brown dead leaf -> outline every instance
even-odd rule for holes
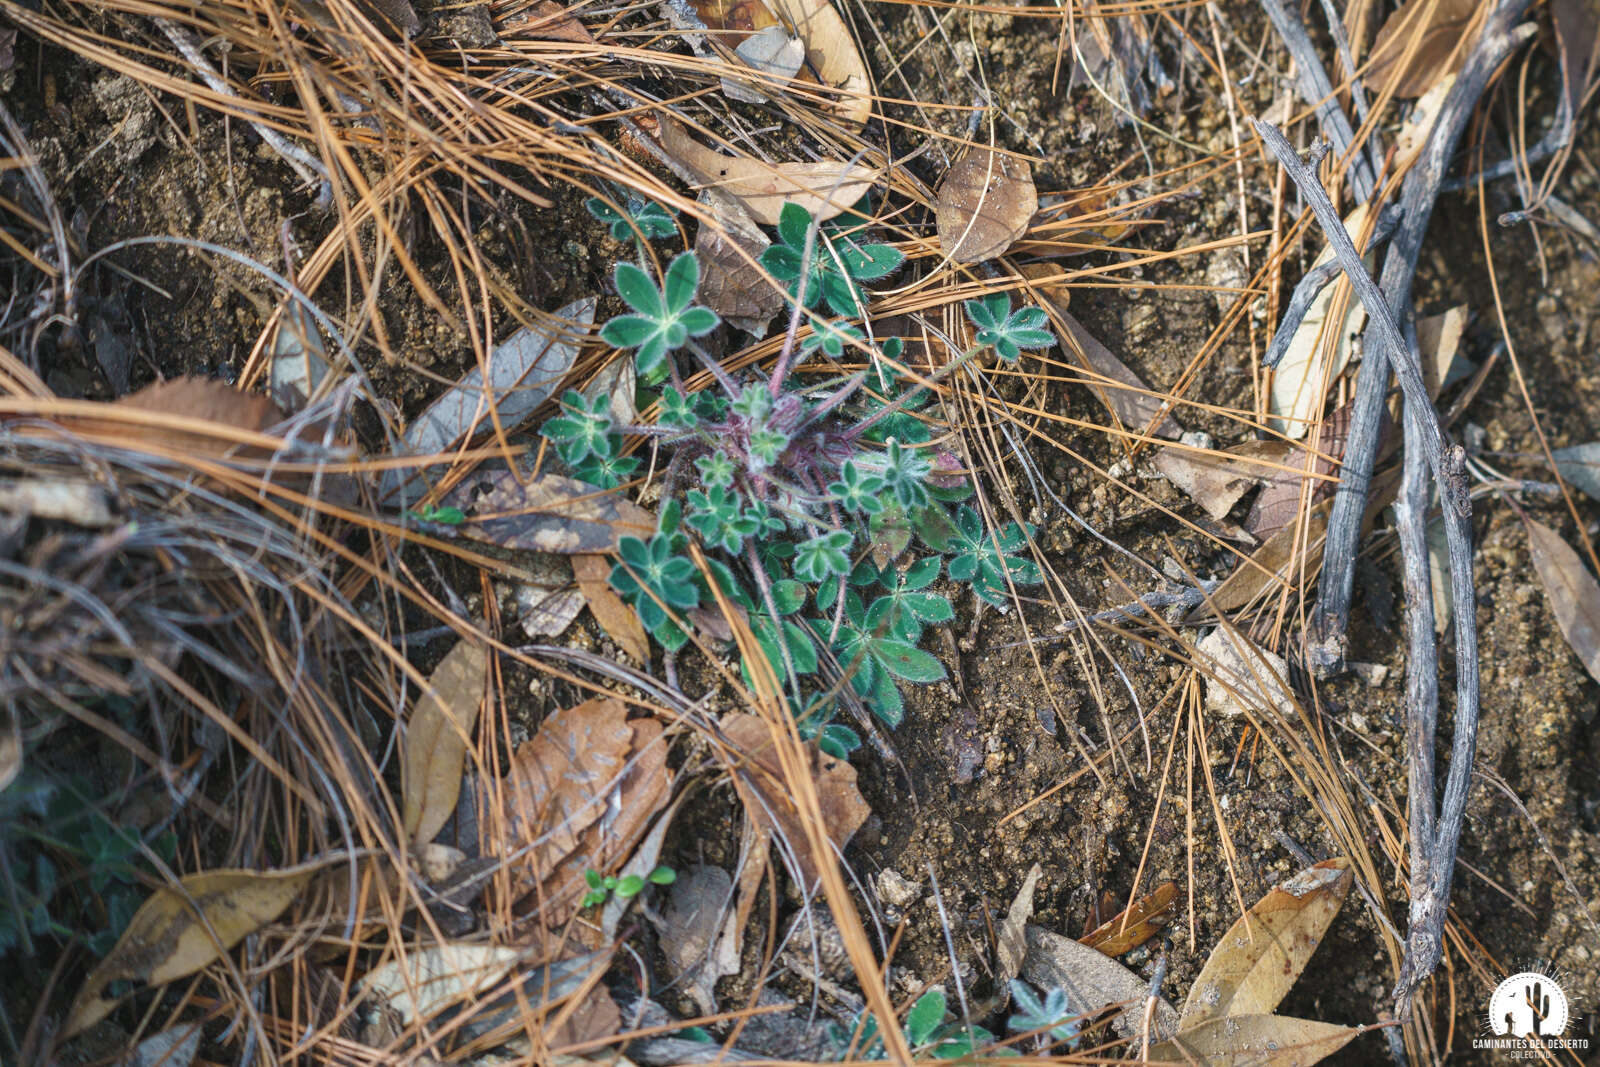
[[[545,1043],[551,1050],[580,1045],[614,1036],[623,1028],[620,1009],[604,984],[596,984],[563,1021],[545,1031]],[[558,1013],[552,1013],[550,1018],[554,1019]]]
[[[1378,95],[1392,87],[1398,98],[1414,98],[1423,95],[1443,77],[1458,70],[1471,46],[1466,32],[1479,6],[1478,0],[1408,0],[1386,19],[1375,39],[1366,75],[1369,90]]]
[[[616,698],[595,698],[568,709],[558,710],[545,719],[534,737],[517,748],[508,778],[509,817],[511,836],[526,842],[541,841],[524,866],[531,869],[530,885],[541,881],[548,867],[540,858],[562,857],[577,848],[582,833],[607,813],[608,799],[621,783],[633,730],[627,722],[627,707]]]
[[[269,453],[259,446],[238,446],[228,431],[264,432],[283,420],[283,414],[272,400],[264,395],[244,393],[219,380],[196,377],[183,377],[153,384],[110,403],[106,408],[155,413],[176,420],[194,420],[214,424],[213,428],[134,422],[88,416],[67,416],[56,421],[75,433],[102,439],[127,447],[151,447],[163,451],[209,458],[230,455],[262,459]]]
[[[482,703],[488,667],[487,649],[475,641],[461,640],[446,655],[429,678],[429,690],[422,695],[412,712],[406,732],[402,778],[404,793],[404,827],[414,846],[430,843],[453,815],[458,800],[467,747]]]
[[[1191,1063],[1209,1067],[1309,1067],[1335,1052],[1361,1033],[1362,1029],[1311,1020],[1267,1014],[1250,1014],[1214,1019],[1182,1031],[1174,1039],[1150,1048],[1149,1059],[1156,1062]]]
[[[835,96],[826,107],[837,117],[857,125],[865,124],[871,113],[871,91],[867,68],[843,19],[828,0],[767,0],[772,12],[796,36],[806,44],[806,70],[814,72],[823,85],[835,90]]]
[[[1281,459],[1282,469],[1265,472],[1263,488],[1254,501],[1243,526],[1255,537],[1266,540],[1292,524],[1301,511],[1303,498],[1306,506],[1314,506],[1330,496],[1335,484],[1327,478],[1336,473],[1345,448],[1353,405],[1351,401],[1323,419],[1314,438],[1316,455],[1310,457],[1299,447]],[[1303,492],[1306,480],[1311,480],[1313,484]],[[1309,460],[1310,474],[1304,473]]]
[[[798,811],[779,766],[768,724],[758,716],[733,712],[722,719],[721,728],[730,743],[748,762],[732,777],[749,817],[767,834],[775,833],[789,842],[808,888],[816,883],[818,875]],[[856,769],[845,761],[827,756],[813,745],[807,746],[826,835],[841,851],[871,812],[856,785]]]
[[[1571,114],[1576,115],[1584,95],[1591,64],[1596,48],[1600,45],[1600,12],[1590,0],[1552,0],[1550,7],[1553,25],[1555,29],[1567,103]]]
[[[1553,530],[1540,522],[1529,520],[1527,526],[1532,559],[1557,622],[1568,643],[1592,677],[1600,681],[1600,587],[1584,566],[1581,557]]]
[[[1167,924],[1177,893],[1178,885],[1169,881],[1136,901],[1133,905],[1097,926],[1079,941],[1111,957],[1120,956],[1156,936]]]
[[[586,869],[608,872],[627,858],[667,799],[673,777],[667,769],[663,727],[652,719],[627,720],[623,702],[606,696],[549,715],[533,738],[517,748],[505,790],[508,846],[514,851],[531,844],[531,850],[512,867],[517,894],[527,896],[550,929],[564,924],[576,910]]]
[[[579,587],[592,613],[601,626],[636,664],[649,664],[648,636],[635,610],[624,601],[609,585],[611,564],[607,556],[596,554],[581,553],[572,556],[573,571]]]
[[[1458,367],[1457,357],[1468,316],[1467,305],[1458,305],[1442,313],[1421,318],[1416,321],[1417,344],[1423,376],[1430,398],[1436,400],[1444,388],[1465,373],[1470,373],[1471,364],[1463,360],[1465,370],[1452,373],[1453,368]]]
[[[771,320],[784,306],[783,294],[754,264],[771,243],[736,199],[710,188],[702,192],[701,199],[715,213],[717,224],[702,224],[696,236],[696,249],[703,269],[697,300],[737,327],[757,336],[764,336]]]
[[[461,508],[470,518],[455,529],[461,536],[486,541],[508,548],[568,554],[614,551],[621,536],[651,537],[657,525],[652,514],[620,495],[564,476],[545,474],[521,484],[510,471],[496,471],[469,478],[445,497],[443,503]]]
[[[832,161],[814,162],[770,163],[746,155],[730,156],[700,143],[673,119],[661,117],[658,124],[658,136],[663,149],[690,172],[705,187],[718,190],[736,198],[755,221],[761,225],[776,226],[784,202],[793,202],[806,209],[817,221],[827,221],[856,204],[880,175],[876,169]]]
[[[552,40],[580,44],[592,44],[596,41],[589,32],[563,5],[551,0],[536,0],[536,2],[505,23],[500,30],[500,35],[504,40],[525,39]]]
[[[1184,1032],[1205,1022],[1231,1016],[1251,1016],[1272,1013],[1299,977],[1339,910],[1352,882],[1348,859],[1334,858],[1309,866],[1271,890],[1222,936],[1194,983],[1182,1011]]]
[[[681,873],[668,891],[667,900],[657,924],[669,976],[673,982],[680,983],[703,1015],[713,1015],[718,1011],[713,988],[720,977],[738,971],[738,938],[724,936],[730,933],[728,919],[732,918],[733,880],[721,867],[696,864]]]
[[[1033,863],[1010,907],[998,933],[996,945],[997,986],[1003,988],[1018,974],[1026,955],[1027,944],[1025,928],[1033,913],[1035,890],[1042,873],[1041,864]]]
[[[131,983],[139,988],[163,985],[201,970],[245,937],[276,919],[297,898],[325,862],[279,871],[222,869],[182,877],[178,887],[160,887],[142,904],[111,951],[90,973],[76,997],[60,1036],[67,1039],[100,1021],[116,1007],[122,997],[109,996],[106,989],[114,983]]]
[[[1256,721],[1271,714],[1286,719],[1294,714],[1295,699],[1288,683],[1288,665],[1283,658],[1256,645],[1241,632],[1219,626],[1196,644],[1197,666],[1205,673],[1205,706],[1207,711],[1224,718],[1248,717]]]
[[[974,149],[951,166],[937,192],[937,229],[942,251],[955,263],[970,264],[983,262],[1003,254],[1022,236],[1039,205],[1029,163],[985,149]]]

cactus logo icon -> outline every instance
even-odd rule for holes
[[[1560,987],[1551,976],[1533,971],[1525,971],[1510,976],[1498,985],[1491,997],[1488,1010],[1489,1024],[1495,1034],[1532,1040],[1563,1036],[1568,1020],[1568,1001]]]

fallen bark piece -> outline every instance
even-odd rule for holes
[[[1241,634],[1219,626],[1197,644],[1196,650],[1205,659],[1202,669],[1206,675],[1206,709],[1225,718],[1258,716],[1271,712],[1287,717],[1292,716],[1295,702],[1287,683],[1288,672],[1287,663],[1280,657],[1256,646]]]

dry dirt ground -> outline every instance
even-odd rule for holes
[[[1219,848],[1212,807],[1198,784],[1186,808],[1184,723],[1160,814],[1155,804],[1178,703],[1170,700],[1148,719],[1148,752],[1134,708],[1154,709],[1181,674],[1181,667],[1127,639],[1108,635],[1093,680],[1061,644],[1040,647],[1041,681],[1016,616],[985,611],[971,632],[973,603],[965,598],[945,657],[953,682],[912,693],[906,722],[889,739],[903,768],[864,749],[856,761],[873,815],[846,855],[863,884],[891,870],[924,890],[906,912],[895,964],[926,980],[946,972],[950,956],[929,876],[935,876],[959,966],[982,989],[991,934],[1031,864],[1044,867],[1034,921],[1076,935],[1102,891],[1120,900],[1169,880],[1181,887],[1177,915],[1168,929],[1167,995],[1180,1000],[1211,946],[1237,915],[1236,892],[1248,903],[1298,866],[1279,834],[1325,856],[1321,819],[1239,722],[1211,722],[1206,738],[1216,792],[1237,853],[1231,876]],[[1518,517],[1492,494],[1478,499],[1474,516],[1484,697],[1477,784],[1462,845],[1454,908],[1460,924],[1505,966],[1543,957],[1571,976],[1567,991],[1592,1023],[1600,995],[1594,926],[1600,915],[1600,767],[1595,686],[1561,637],[1531,567]],[[88,248],[143,234],[180,234],[224,243],[277,263],[281,222],[305,240],[323,224],[282,163],[239,126],[185,110],[119,76],[25,41],[9,100]],[[233,267],[162,249],[129,249],[116,261],[168,295],[103,271],[86,299],[91,347],[74,351],[49,338],[39,357],[49,385],[64,396],[110,397],[115,388],[89,351],[102,333],[127,346],[131,385],[180,372],[235,375],[269,308],[258,285]],[[1536,414],[1554,447],[1600,439],[1600,372],[1595,359],[1600,262],[1592,245],[1520,226],[1492,233],[1507,319]],[[1080,187],[1130,159],[1136,172],[1178,163],[1179,149],[1157,135],[1138,140],[1088,88],[1052,93],[1053,26],[993,16],[953,52],[971,70],[980,56],[1004,115],[996,130],[1005,147],[1037,155],[1041,189]],[[1353,777],[1381,793],[1402,777],[1402,619],[1392,538],[1369,537],[1357,600],[1351,658],[1390,668],[1380,686],[1345,677],[1318,690],[1328,736]],[[1151,384],[1172,382],[1222,314],[1212,294],[1164,288],[1217,278],[1218,254],[1198,254],[1146,267],[1135,279],[1159,287],[1080,290],[1072,310]],[[506,201],[501,217],[482,217],[477,240],[535,306],[554,308],[582,294],[602,291],[619,246],[582,212],[578,196],[556,188],[547,212]],[[1368,1023],[1385,1011],[1392,973],[1369,911],[1353,898],[1283,1011],[1336,1022]],[[1033,454],[1055,492],[1102,533],[1158,560],[1169,554],[1202,578],[1225,573],[1229,559],[1055,449],[1036,445]],[[1472,312],[1463,354],[1481,364],[1498,337],[1474,202],[1460,193],[1443,200],[1424,253],[1417,302],[1422,314],[1465,302]],[[439,327],[395,271],[377,304],[403,362],[369,366],[381,393],[412,414],[439,388],[468,365],[464,341]],[[1507,360],[1502,358],[1461,420],[1477,425],[1502,468],[1541,478],[1536,435]],[[1038,537],[1088,612],[1124,600],[1104,577],[1110,564],[1136,589],[1141,581],[1046,500]],[[1232,171],[1152,211],[1137,243],[1173,250],[1237,231]],[[713,792],[680,814],[666,859],[731,863],[737,852],[728,797]],[[1221,150],[1231,143],[1226,109],[1197,82],[1155,103],[1147,121],[1179,137]],[[1249,406],[1251,345],[1240,330],[1211,361],[1196,396],[1210,403]],[[1108,730],[1128,738],[1102,782],[1087,774],[1011,821],[1006,816],[1082,767],[1076,743],[1104,749]],[[891,8],[869,59],[880,68],[921,34],[912,16]],[[1595,219],[1600,202],[1593,165],[1577,161],[1556,193]],[[1488,990],[1465,970],[1457,972],[1456,1045],[1472,1032]],[[965,72],[935,61],[905,68],[915,94],[949,94]],[[1090,422],[1104,417],[1086,390],[1055,384],[1047,392],[1051,410]],[[1060,442],[1105,468],[1119,457],[1105,437],[1053,426]],[[1270,45],[1255,90],[1261,107],[1282,91],[1283,55]],[[1185,497],[1134,470],[1131,482],[1167,508],[1192,513]],[[566,694],[542,685],[517,712],[530,725]],[[441,276],[446,267],[423,230],[412,235],[417,261]],[[1384,1054],[1375,1034],[1342,1052],[1342,1062],[1373,1062]],[[1228,444],[1244,437],[1238,425],[1197,416],[1191,422]],[[1532,513],[1571,536],[1564,510],[1534,499]],[[1600,160],[1600,129],[1581,132],[1581,160]],[[1503,185],[1490,190],[1489,218],[1516,206]],[[583,620],[566,639],[600,648],[605,640]],[[1273,176],[1256,160],[1245,171],[1253,189],[1268,190]],[[763,905],[749,932],[752,946],[765,938]],[[1586,522],[1600,522],[1600,503],[1579,501]],[[747,991],[748,973],[723,984],[729,996]],[[1048,635],[1054,618],[1038,608],[1034,630]],[[809,999],[811,987],[788,977],[786,989]],[[1486,782],[1500,778],[1526,809]],[[1259,226],[1270,199],[1249,204]],[[1068,718],[1053,722],[1051,694]]]

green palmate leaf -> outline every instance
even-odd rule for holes
[[[730,486],[732,482],[736,467],[732,459],[720,449],[709,455],[696,458],[694,463],[704,483],[709,487]]]
[[[800,346],[802,353],[810,353],[819,349],[830,358],[836,359],[841,358],[847,344],[865,343],[865,337],[859,329],[852,325],[815,320],[812,334],[803,340]]]
[[[874,515],[882,511],[883,505],[880,494],[884,488],[883,478],[864,472],[854,460],[846,460],[840,470],[840,479],[828,485],[828,492],[837,503],[846,510],[859,514]]]
[[[564,462],[576,466],[592,456],[603,460],[612,457],[620,445],[620,438],[610,433],[611,423],[607,398],[599,398],[594,405],[575,390],[567,390],[560,402],[562,415],[547,420],[540,433],[551,442]]]
[[[916,449],[905,448],[896,438],[890,438],[887,442],[879,473],[887,489],[904,508],[911,509],[923,507],[929,502],[925,481],[932,469],[931,463]]]
[[[603,489],[613,489],[632,477],[642,463],[637,457],[607,456],[592,455],[573,467],[573,476],[579,480]],[[613,451],[620,449],[620,438],[613,435],[612,445]]]
[[[802,582],[790,579],[785,579],[774,583],[771,587],[771,594],[774,606],[780,615],[790,615],[802,608],[807,595],[806,587]]]
[[[849,549],[854,538],[848,531],[834,530],[802,542],[796,546],[794,572],[800,580],[818,584],[831,576],[842,576],[850,572]]]
[[[644,344],[656,334],[657,330],[656,320],[642,315],[626,314],[609,320],[601,329],[601,336],[607,343],[619,348],[636,348]]]
[[[790,439],[787,434],[768,428],[753,430],[749,436],[748,447],[749,455],[755,463],[755,469],[759,471],[777,464],[779,457],[789,444]]]
[[[1019,358],[1021,349],[1043,349],[1055,345],[1055,335],[1047,327],[1047,315],[1041,308],[1025,307],[1012,312],[1009,294],[999,293],[965,302],[964,307],[969,319],[977,330],[977,344],[991,346],[1003,359],[1013,362]]]
[[[693,429],[699,422],[699,416],[688,398],[670,385],[663,389],[660,402],[659,422],[663,425],[687,429]]]
[[[858,285],[848,276],[835,270],[820,269],[814,274],[820,281],[821,293],[831,311],[836,315],[851,317],[860,317],[863,311],[862,297]]]
[[[813,218],[807,210],[794,202],[787,202],[781,207],[778,228],[778,236],[783,245],[796,250],[803,249]]]
[[[664,302],[667,311],[676,314],[687,309],[693,300],[699,284],[700,270],[697,255],[692,252],[685,252],[675,257],[666,272],[663,290]]]
[[[711,332],[719,324],[720,319],[711,309],[701,306],[696,306],[684,310],[679,317],[679,323],[690,337],[699,337]]]
[[[903,254],[889,245],[881,244],[853,245],[849,244],[840,249],[840,255],[850,276],[855,279],[865,281],[881,279],[899,269],[906,258]]]

